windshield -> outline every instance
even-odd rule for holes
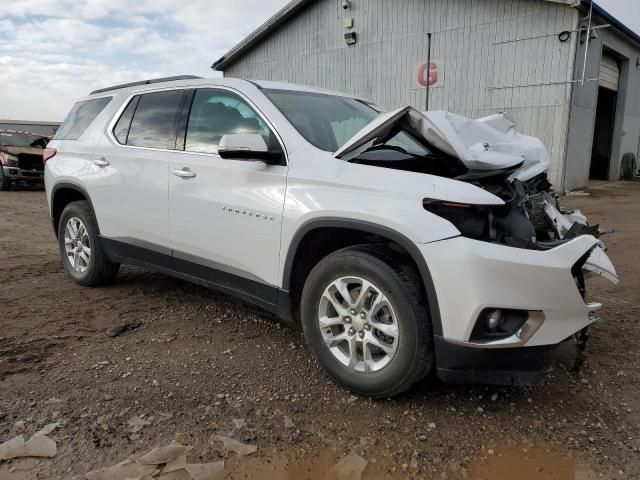
[[[11,146],[27,148],[39,148],[44,149],[49,140],[45,137],[31,134],[8,132],[0,132],[0,146]]]
[[[326,94],[283,90],[265,89],[264,93],[303,137],[313,145],[325,151],[334,152],[346,143],[351,137],[378,116],[379,111],[371,105],[363,101],[352,98]]]

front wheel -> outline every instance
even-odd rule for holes
[[[101,245],[98,234],[98,226],[93,213],[87,201],[77,201],[69,204],[65,207],[61,216],[58,228],[58,238],[60,253],[65,271],[77,284],[85,286],[94,286],[109,283],[115,279],[120,265],[109,260]]]
[[[303,331],[314,356],[333,379],[355,393],[371,397],[390,397],[401,393],[412,387],[431,370],[434,362],[432,328],[418,274],[405,257],[378,246],[361,245],[334,252],[319,262],[308,277],[303,290],[301,308]]]

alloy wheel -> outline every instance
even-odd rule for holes
[[[318,312],[318,324],[325,343],[334,357],[344,365],[357,372],[366,373],[379,371],[390,363],[397,351],[400,332],[396,314],[391,303],[379,287],[364,278],[354,276],[339,278],[327,286],[320,300]]]
[[[76,217],[72,217],[67,222],[64,233],[65,251],[67,259],[74,270],[80,273],[84,273],[89,266],[91,255],[91,247],[88,232],[82,220]]]

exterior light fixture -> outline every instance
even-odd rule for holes
[[[348,32],[344,34],[344,38],[347,45],[355,45],[357,42],[357,37],[356,32]]]

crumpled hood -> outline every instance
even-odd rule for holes
[[[426,141],[447,154],[457,157],[469,170],[486,171],[511,168],[522,163],[521,167],[508,178],[526,180],[548,170],[550,163],[550,158],[546,148],[539,139],[518,133],[513,122],[504,114],[498,114],[474,120],[444,111],[436,111],[422,112],[409,105],[381,115],[358,132],[338,150],[334,153],[334,157],[348,160],[358,155],[375,143],[376,139],[384,137],[400,124],[423,136]]]

